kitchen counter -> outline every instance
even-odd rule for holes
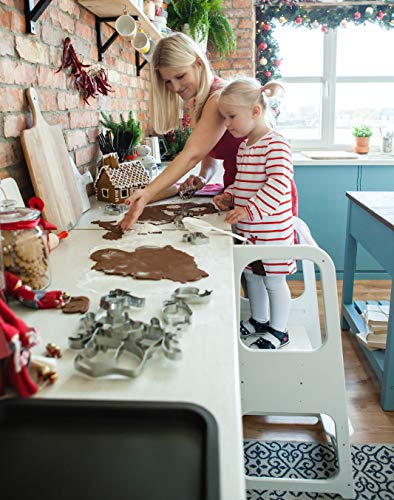
[[[173,229],[159,234],[138,235],[136,231],[129,231],[121,240],[111,241],[102,239],[104,231],[89,222],[96,219],[115,220],[110,216],[103,217],[102,203],[93,202],[93,209],[85,213],[79,224],[51,255],[50,261],[52,272],[51,290],[62,289],[73,295],[88,295],[91,301],[90,310],[96,311],[100,297],[112,289],[119,288],[126,290],[137,296],[147,298],[144,309],[132,311],[132,319],[148,322],[154,316],[159,317],[163,301],[169,299],[174,290],[181,285],[170,280],[148,281],[109,275],[90,270],[94,262],[88,258],[91,252],[100,248],[117,248],[130,251],[141,245],[171,245],[194,256],[198,267],[208,272],[209,276],[190,285],[213,291],[209,304],[190,305],[193,311],[192,322],[180,339],[180,347],[184,356],[178,361],[170,361],[158,352],[148,361],[141,375],[136,378],[113,377],[92,378],[76,371],[73,366],[73,360],[78,352],[68,348],[68,336],[75,334],[81,315],[65,315],[58,310],[37,311],[17,306],[13,308],[28,325],[37,327],[43,339],[41,347],[34,348],[34,352],[42,354],[44,345],[48,342],[59,344],[64,356],[58,360],[58,379],[56,383],[46,387],[37,394],[36,398],[58,398],[65,399],[190,402],[205,407],[215,418],[219,428],[219,453],[221,485],[221,499],[226,500],[241,500],[245,498],[240,391],[235,310],[232,239],[214,232],[210,236],[210,245],[192,245],[182,241],[183,231]],[[206,217],[212,222],[224,224],[217,213]]]
[[[345,159],[312,159],[299,152],[293,152],[293,162],[295,166],[325,166],[323,165],[331,166],[364,165],[394,165],[394,153],[386,154],[376,152],[363,155],[357,155],[359,158]]]

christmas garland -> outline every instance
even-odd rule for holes
[[[279,69],[281,62],[278,56],[279,46],[274,35],[275,24],[273,20],[278,20],[279,24],[297,27],[303,26],[310,29],[319,29],[324,32],[339,27],[345,28],[348,22],[352,22],[356,25],[364,25],[368,22],[378,24],[386,29],[394,28],[394,6],[393,1],[368,3],[361,1],[346,2],[334,4],[312,3],[297,2],[292,0],[257,0],[256,9],[256,48],[257,52],[256,63],[256,76],[263,85],[270,79],[282,77]]]

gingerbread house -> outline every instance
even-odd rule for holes
[[[122,163],[117,166],[112,166],[104,163],[99,170],[94,184],[97,200],[117,204],[123,203],[134,191],[149,184],[150,178],[141,162],[137,160]]]

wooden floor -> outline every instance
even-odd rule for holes
[[[365,359],[356,339],[347,332],[343,331],[342,336],[345,371],[345,378],[348,403],[348,414],[354,428],[354,433],[351,438],[352,444],[369,444],[394,443],[394,412],[384,412],[380,406],[379,397],[379,388],[377,380]],[[302,418],[296,421],[278,417],[245,416],[243,420],[244,438],[268,440],[297,441],[312,441],[327,442],[326,437],[319,423],[314,425]],[[390,300],[391,281],[355,281],[354,298],[361,300]],[[293,297],[302,293],[303,282],[289,281]],[[338,280],[338,299],[340,304],[342,282]],[[321,305],[321,294],[318,281],[319,300]],[[320,313],[322,308],[320,304]]]

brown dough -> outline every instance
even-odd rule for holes
[[[90,302],[89,298],[84,296],[76,296],[70,298],[69,302],[68,302],[64,305],[62,309],[63,313],[71,314],[76,313],[85,313],[87,312],[89,308]]]
[[[117,225],[116,221],[103,221],[97,220],[90,223],[95,224],[97,224],[102,228],[107,230],[108,232],[103,235],[103,239],[113,240],[121,239],[124,233],[123,229],[119,226]]]
[[[189,202],[187,203],[182,203],[162,204],[154,206],[149,206],[145,207],[139,219],[140,222],[147,222],[147,221],[158,224],[173,222],[176,217],[180,215],[189,216],[200,216],[214,213],[218,213],[218,211],[212,203],[199,203]]]
[[[198,280],[209,275],[208,273],[198,268],[193,257],[186,253],[167,245],[164,247],[138,247],[135,251],[131,252],[109,248],[95,251],[89,257],[97,263],[91,268],[109,274],[125,276],[131,276],[137,279],[155,280],[166,279],[178,282],[185,283]]]

